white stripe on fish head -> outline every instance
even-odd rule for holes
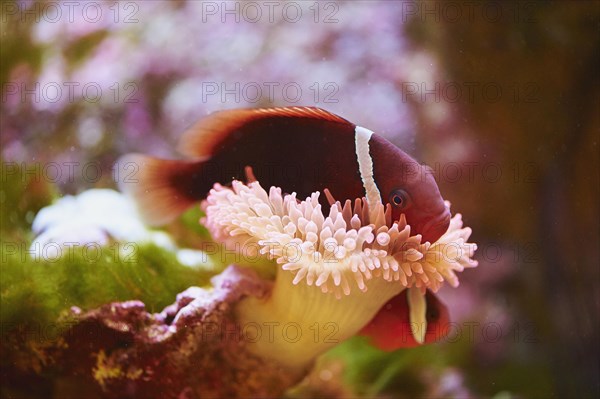
[[[356,125],[355,132],[355,146],[360,175],[366,195],[367,202],[369,206],[370,213],[374,212],[377,208],[377,205],[382,203],[380,192],[374,179],[373,162],[369,149],[369,141],[373,132],[365,128]]]

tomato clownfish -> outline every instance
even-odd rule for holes
[[[369,203],[373,198],[391,206],[394,221],[404,214],[413,234],[421,234],[423,241],[435,242],[449,227],[450,213],[441,196],[431,170],[414,159],[384,138],[337,115],[316,107],[282,107],[278,108],[240,109],[216,112],[201,120],[183,135],[178,150],[190,159],[184,160],[165,160],[139,154],[129,154],[120,159],[117,165],[123,172],[119,176],[129,175],[129,179],[119,179],[119,188],[134,197],[144,218],[151,224],[158,225],[166,223],[206,196],[216,182],[226,183],[235,179],[243,181],[250,174],[265,187],[276,186],[289,193],[296,192],[299,198],[309,197],[313,192],[327,190],[338,200],[354,199],[366,196]],[[329,205],[326,196],[321,196],[323,208],[328,209]]]

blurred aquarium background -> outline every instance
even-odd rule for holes
[[[433,169],[442,193],[473,230],[480,267],[463,273],[460,289],[443,289],[439,294],[449,308],[454,329],[444,342],[385,354],[356,337],[321,357],[316,368],[288,397],[467,398],[599,397],[599,212],[600,46],[598,2],[277,1],[273,2],[147,1],[91,2],[2,1],[0,46],[2,188],[0,192],[2,251],[2,397],[35,397],[35,392],[14,380],[18,370],[35,369],[26,350],[21,358],[10,351],[10,328],[16,320],[51,320],[56,311],[73,303],[53,300],[52,290],[33,301],[28,293],[45,290],[34,277],[43,264],[23,269],[18,277],[7,269],[22,264],[20,255],[33,240],[32,223],[38,210],[60,197],[94,188],[115,188],[112,165],[123,153],[138,152],[173,158],[178,138],[190,124],[211,112],[228,108],[305,105],[322,107],[381,134]],[[193,248],[209,238],[193,212],[166,229],[177,243]],[[186,287],[185,270],[162,277],[175,279],[165,290],[173,295]],[[122,289],[115,299],[143,298],[146,293]],[[91,305],[90,293],[79,292],[68,300]],[[174,298],[165,294],[165,298],[147,297],[159,310]],[[95,301],[107,300],[109,294],[101,290]],[[46,377],[40,384],[62,384]],[[16,293],[25,280],[29,286]]]

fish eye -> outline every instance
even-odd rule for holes
[[[401,189],[396,189],[391,192],[389,201],[394,207],[402,209],[406,208],[409,204],[409,200],[410,200],[408,195],[407,192]]]

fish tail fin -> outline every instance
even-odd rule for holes
[[[210,187],[206,188],[205,192],[198,190],[198,186],[192,187],[195,182],[192,176],[198,176],[202,166],[202,161],[190,161],[164,160],[140,154],[129,154],[120,158],[115,165],[115,177],[120,190],[133,198],[144,221],[150,225],[156,226],[165,224],[173,220],[191,206],[206,195]]]

